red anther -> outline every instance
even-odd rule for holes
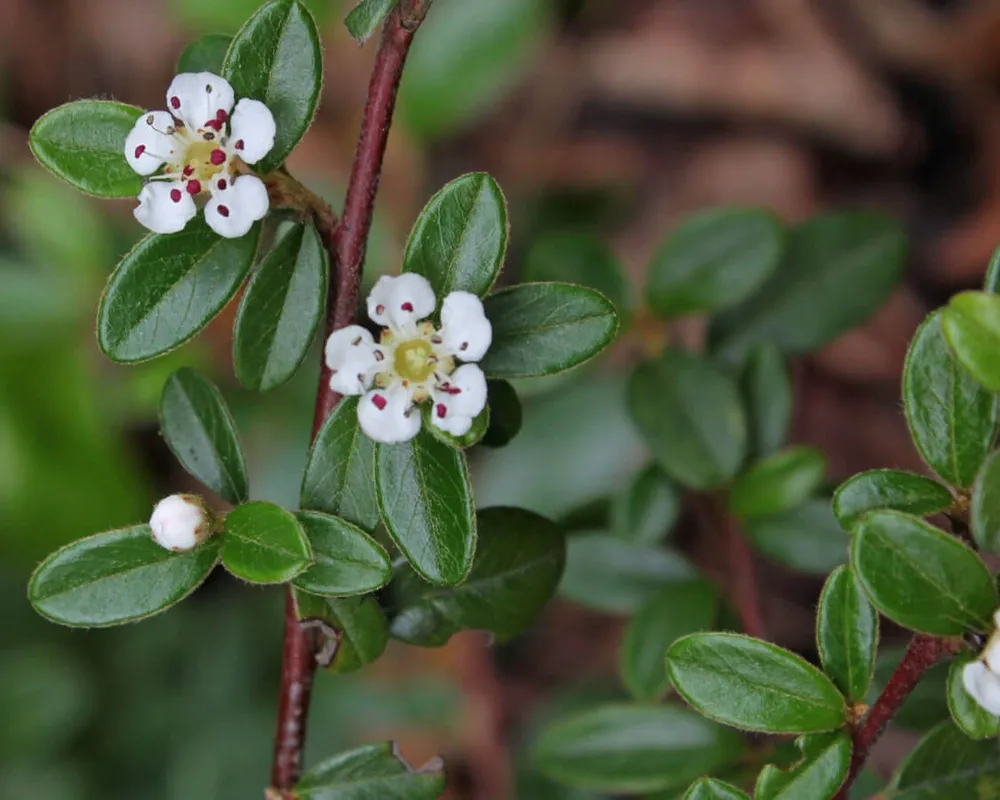
[[[382,395],[376,394],[372,396],[372,402],[376,407],[380,411],[386,407],[387,403],[386,399]]]
[[[438,404],[436,407],[436,412],[438,419],[444,419],[447,413],[447,407],[443,404]]]
[[[176,96],[170,98],[170,104],[173,109],[179,109],[181,104],[180,99]]]
[[[406,302],[401,305],[401,309],[406,312],[413,312],[413,306],[411,302]]]
[[[385,308],[384,305],[377,305],[375,311],[376,314],[381,315],[385,312]]]
[[[205,122],[204,127],[211,128],[218,132],[221,131],[222,126],[222,122],[213,119]]]
[[[180,202],[182,198],[182,194],[180,190],[175,188],[171,190],[170,195],[171,200],[176,203]]]
[[[223,123],[227,120],[228,116],[227,112],[223,109],[219,109],[216,114],[216,119],[219,123]]]
[[[230,211],[227,206],[223,205],[219,205],[217,209],[219,214],[223,217],[229,217]]]
[[[184,167],[182,173],[185,177],[189,177],[190,175],[194,173],[194,167],[189,165]]]
[[[240,139],[238,140],[237,140],[235,144],[235,148],[239,150],[243,150],[244,148],[244,140]]]
[[[142,155],[146,148],[145,145],[139,144],[135,149],[134,154],[134,158],[138,159]]]
[[[213,150],[210,156],[210,160],[212,164],[218,166],[224,163],[226,158],[225,152],[221,149]]]
[[[224,179],[220,179],[217,183],[217,188],[220,190],[225,190],[227,187],[227,181]]]
[[[189,194],[196,195],[202,191],[201,183],[197,180],[189,180],[186,185],[186,188]]]

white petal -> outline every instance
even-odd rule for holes
[[[458,437],[464,436],[470,429],[472,425],[474,417],[470,416],[466,416],[447,410],[443,405],[435,404],[432,410],[431,416],[432,424],[452,435]]]
[[[404,442],[413,438],[419,431],[421,424],[420,409],[414,406],[410,392],[397,384],[386,389],[378,389],[368,392],[360,399],[358,407],[358,419],[363,432],[374,441],[389,444]]]
[[[228,238],[238,238],[248,233],[254,223],[266,215],[269,205],[267,189],[262,181],[254,175],[242,175],[227,184],[225,190],[219,189],[220,180],[214,181],[211,187],[212,196],[205,207],[205,218],[210,227],[221,236]]]
[[[1000,677],[991,671],[980,661],[974,661],[966,665],[963,670],[963,685],[970,696],[984,709],[994,715],[1000,715]]]
[[[325,362],[332,372],[330,383],[330,388],[342,395],[355,395],[364,393],[379,368],[381,349],[376,346],[372,334],[361,326],[354,325],[332,332],[325,345]]]
[[[173,80],[167,92],[167,108],[169,112],[181,118],[190,126],[196,129],[214,126],[218,123],[226,120],[234,102],[234,92],[231,86],[224,78],[208,72],[178,74]]]
[[[447,353],[467,362],[480,360],[486,353],[492,341],[492,327],[485,315],[482,302],[476,295],[461,290],[449,294],[444,300],[441,312],[441,327],[440,334],[443,340],[443,347]]]
[[[139,174],[145,176],[152,174],[166,162],[171,162],[179,156],[175,138],[165,132],[173,128],[175,122],[171,115],[164,111],[154,111],[143,115],[136,122],[126,139],[124,152],[129,165]]]
[[[155,233],[166,234],[179,232],[197,212],[197,208],[191,195],[186,192],[181,181],[151,181],[144,186],[138,197],[139,206],[134,209],[134,216],[142,225]]]
[[[154,509],[149,523],[153,538],[160,546],[173,551],[188,551],[209,536],[212,527],[205,509],[198,498],[192,496],[175,494],[161,500]]]
[[[254,164],[266,155],[273,147],[276,130],[276,124],[272,113],[263,102],[243,97],[237,104],[231,118],[230,139],[231,145],[236,154],[247,164]]]
[[[406,331],[413,330],[413,324],[431,315],[436,305],[436,299],[431,285],[427,279],[415,273],[404,273],[397,276],[383,276],[379,278],[368,297],[367,306],[369,317],[378,324]]]
[[[487,397],[487,386],[485,376],[481,369],[472,363],[458,367],[448,378],[447,382],[432,389],[433,406],[431,412],[431,419],[434,425],[456,436],[461,436],[468,432],[473,420],[485,408]]]

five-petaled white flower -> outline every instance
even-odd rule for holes
[[[1000,630],[995,629],[979,657],[979,659],[971,662],[964,667],[962,676],[965,689],[980,706],[991,714],[1000,716]],[[994,615],[994,624],[1000,629],[1000,609]]]
[[[354,325],[335,331],[325,343],[325,361],[332,372],[330,388],[343,395],[363,395],[358,405],[358,420],[366,436],[381,443],[400,443],[415,437],[421,426],[420,402],[431,400],[431,424],[457,437],[468,433],[474,419],[484,408],[487,397],[486,379],[481,369],[471,362],[457,365],[456,361],[477,362],[485,355],[492,341],[492,329],[478,296],[461,290],[449,293],[441,305],[439,330],[428,319],[436,308],[436,299],[429,281],[416,273],[405,273],[394,277],[382,276],[367,299],[368,314],[375,323],[386,327],[378,343],[367,329]]]
[[[194,197],[207,191],[209,195],[204,211],[208,225],[222,237],[235,238],[245,235],[254,223],[267,213],[268,195],[264,183],[253,174],[238,174],[240,163],[254,164],[266,155],[273,146],[276,127],[272,112],[260,101],[244,98],[233,108],[234,90],[226,80],[212,73],[181,73],[175,77],[167,92],[168,111],[152,111],[139,118],[125,141],[125,155],[131,167],[142,176],[151,176],[140,193],[134,215],[140,223],[155,233],[166,234],[178,232],[197,214]]]
[[[155,507],[149,523],[154,541],[166,549],[177,552],[187,552],[212,535],[212,519],[200,498],[194,495],[182,494],[175,494],[162,499]]]

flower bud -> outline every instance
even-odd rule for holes
[[[149,523],[154,541],[166,549],[176,552],[185,552],[191,550],[210,536],[212,531],[212,522],[210,514],[198,496],[185,494],[173,494],[161,500],[154,509]]]

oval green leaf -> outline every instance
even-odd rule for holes
[[[298,619],[303,622],[303,627],[316,627],[323,638],[323,644],[317,657],[329,671],[340,674],[352,672],[378,659],[385,650],[388,640],[388,629],[386,617],[374,595],[368,595],[340,598],[316,596],[293,586],[292,590]]]
[[[785,443],[791,423],[792,407],[792,387],[785,359],[774,345],[763,344],[756,347],[748,354],[740,379],[740,387],[747,413],[749,448],[750,452],[759,456],[767,455],[775,451]]]
[[[83,192],[104,198],[118,198],[137,197],[143,185],[143,180],[129,165],[124,156],[125,139],[143,112],[140,108],[112,101],[85,100],[68,103],[53,109],[36,121],[29,134],[29,145],[35,158],[50,171]]]
[[[260,391],[273,389],[291,378],[303,360],[313,339],[324,309],[326,294],[326,274],[325,252],[314,226],[300,224],[289,230],[262,261],[248,286],[239,306],[234,329],[233,356],[236,374],[243,386]]]
[[[312,594],[328,596],[347,596],[373,592],[387,584],[392,576],[391,562],[385,550],[362,530],[337,517],[313,511],[302,511],[295,514],[311,545],[313,564],[294,579],[295,585]]]
[[[466,577],[472,567],[476,543],[476,523],[468,468],[463,453],[439,441],[426,431],[422,431],[407,443],[376,446],[375,473],[377,496],[382,519],[392,539],[416,572],[429,582],[441,585],[456,585]]]
[[[980,548],[991,553],[1000,553],[1000,450],[990,455],[983,465],[976,479],[973,489],[970,510],[970,525],[973,537]]]
[[[739,758],[744,749],[741,737],[685,709],[666,706],[611,704],[587,710],[556,720],[542,732],[534,748],[534,761],[541,772],[553,780],[587,790],[615,793],[641,793],[684,785],[693,778],[731,764]]]
[[[991,392],[1000,392],[1000,360],[996,357],[1000,349],[1000,296],[990,292],[963,292],[952,297],[942,314],[942,330],[949,346],[963,368],[980,384]]]
[[[247,501],[249,492],[244,455],[241,448],[234,420],[219,390],[196,370],[185,367],[175,372],[164,386],[159,409],[161,428],[166,442],[184,468],[213,492],[234,505]]]
[[[983,709],[965,690],[962,674],[965,666],[975,659],[971,654],[962,654],[957,657],[950,667],[947,682],[947,694],[948,706],[955,724],[969,737],[976,740],[995,739],[1000,733],[1000,718]]]
[[[675,688],[691,706],[712,719],[743,729],[777,734],[822,732],[832,730],[844,724],[846,713],[844,699],[830,679],[814,666],[795,654],[766,642],[737,634],[723,633],[695,633],[677,640],[668,651],[667,672]]]
[[[750,800],[749,796],[741,790],[727,783],[711,778],[701,778],[692,784],[683,796],[682,800]]]
[[[345,25],[349,33],[359,44],[363,44],[375,31],[391,10],[395,7],[397,0],[360,0],[345,18]]]
[[[38,613],[54,622],[74,627],[103,627],[141,620],[166,609],[185,598],[205,580],[218,561],[219,543],[214,537],[190,552],[174,553],[156,544],[146,524],[86,537],[67,545],[48,556],[36,569],[30,580],[28,590],[29,600]]]
[[[177,64],[177,73],[194,72],[210,72],[217,75],[221,74],[225,57],[233,38],[224,34],[207,34],[193,41],[182,51]]]
[[[952,505],[953,499],[948,489],[935,481],[917,474],[898,470],[878,469],[857,474],[846,481],[835,491],[833,499],[833,510],[845,530],[849,530],[867,512],[880,509],[890,509],[926,517],[946,510]]]
[[[237,98],[248,97],[263,102],[273,114],[276,124],[274,147],[255,167],[258,172],[266,173],[280,166],[302,137],[312,122],[322,86],[322,60],[318,30],[310,11],[298,0],[273,0],[263,5],[243,26],[235,36],[226,55],[222,74],[231,84]]]
[[[489,400],[489,424],[482,438],[482,444],[488,447],[502,447],[509,443],[520,431],[523,417],[522,407],[517,392],[509,382],[504,380],[489,380],[487,384],[487,393]]]
[[[401,756],[394,742],[368,745],[336,755],[317,764],[305,774],[295,788],[294,795],[298,800],[438,800],[445,788],[444,764],[436,758],[419,769],[412,769]]]
[[[743,533],[756,549],[768,557],[797,571],[810,574],[825,575],[833,568],[847,561],[849,542],[832,511],[828,500],[824,498],[813,498],[798,507],[779,515],[749,520],[743,527]]]
[[[270,584],[287,582],[304,571],[312,563],[312,550],[301,525],[292,514],[271,503],[259,501],[239,506],[226,515],[223,528],[221,555],[223,566],[235,576],[252,583]]]
[[[911,341],[904,368],[902,388],[905,414],[912,438],[924,461],[948,484],[962,489],[971,486],[994,441],[997,422],[997,397],[984,389],[961,368],[949,351],[942,332],[941,311],[931,314],[918,329]]]
[[[937,798],[956,799],[989,798],[996,795],[996,788],[1000,783],[1000,749],[995,741],[973,742],[949,720],[935,727],[917,744],[897,770],[889,796],[894,800],[933,800]]]
[[[260,229],[258,222],[245,237],[232,239],[219,237],[199,215],[177,234],[152,235],[143,239],[125,256],[109,279],[98,311],[98,341],[103,352],[114,361],[130,363],[153,358],[181,345],[203,329],[233,297],[250,268],[255,255]]]
[[[997,591],[989,571],[980,558],[961,542],[916,517],[895,511],[882,510],[869,513],[856,527],[851,552],[851,562],[857,576],[873,604],[881,613],[901,626],[932,635],[962,635],[970,630],[989,631],[992,627],[991,617],[997,605]]]
[[[831,733],[800,737],[796,742],[803,756],[801,760],[789,769],[782,769],[772,765],[766,765],[758,776],[754,796],[755,800],[801,800],[805,798],[832,798],[846,779],[851,759],[852,747],[850,738],[846,732]]]
[[[831,573],[820,596],[816,624],[817,644],[821,662],[826,673],[850,701],[860,702],[865,699],[874,674],[879,634],[878,616],[854,575],[846,565],[841,565]]]
[[[533,377],[553,374],[575,367],[596,355],[610,344],[618,331],[618,319],[613,305],[600,293],[584,287],[559,283],[519,284],[491,294],[484,300],[485,312],[493,327],[493,342],[480,364],[483,370],[491,378]]]
[[[440,302],[452,291],[466,291],[481,296],[487,292],[497,277],[506,253],[508,238],[507,206],[503,193],[492,177],[485,173],[470,173],[453,180],[432,197],[416,220],[404,253],[403,270],[423,275],[430,281]],[[496,327],[498,320],[486,311],[494,326],[494,347],[496,340]]]
[[[821,484],[826,470],[826,460],[822,452],[813,447],[798,446],[785,449],[753,464],[736,479],[729,492],[728,499],[729,511],[744,520],[772,516],[783,513],[801,505]]]
[[[681,489],[669,479],[657,465],[651,465],[636,475],[630,483],[613,498],[609,515],[612,532],[621,539],[645,546],[656,545],[665,539],[677,521],[681,508]]]
[[[641,364],[632,374],[628,389],[630,411],[634,421],[644,436],[654,457],[669,475],[686,487],[701,490],[716,488],[735,476],[743,461],[746,450],[746,422],[738,390],[733,380],[710,361],[689,353],[676,350],[667,350],[658,361]]]

